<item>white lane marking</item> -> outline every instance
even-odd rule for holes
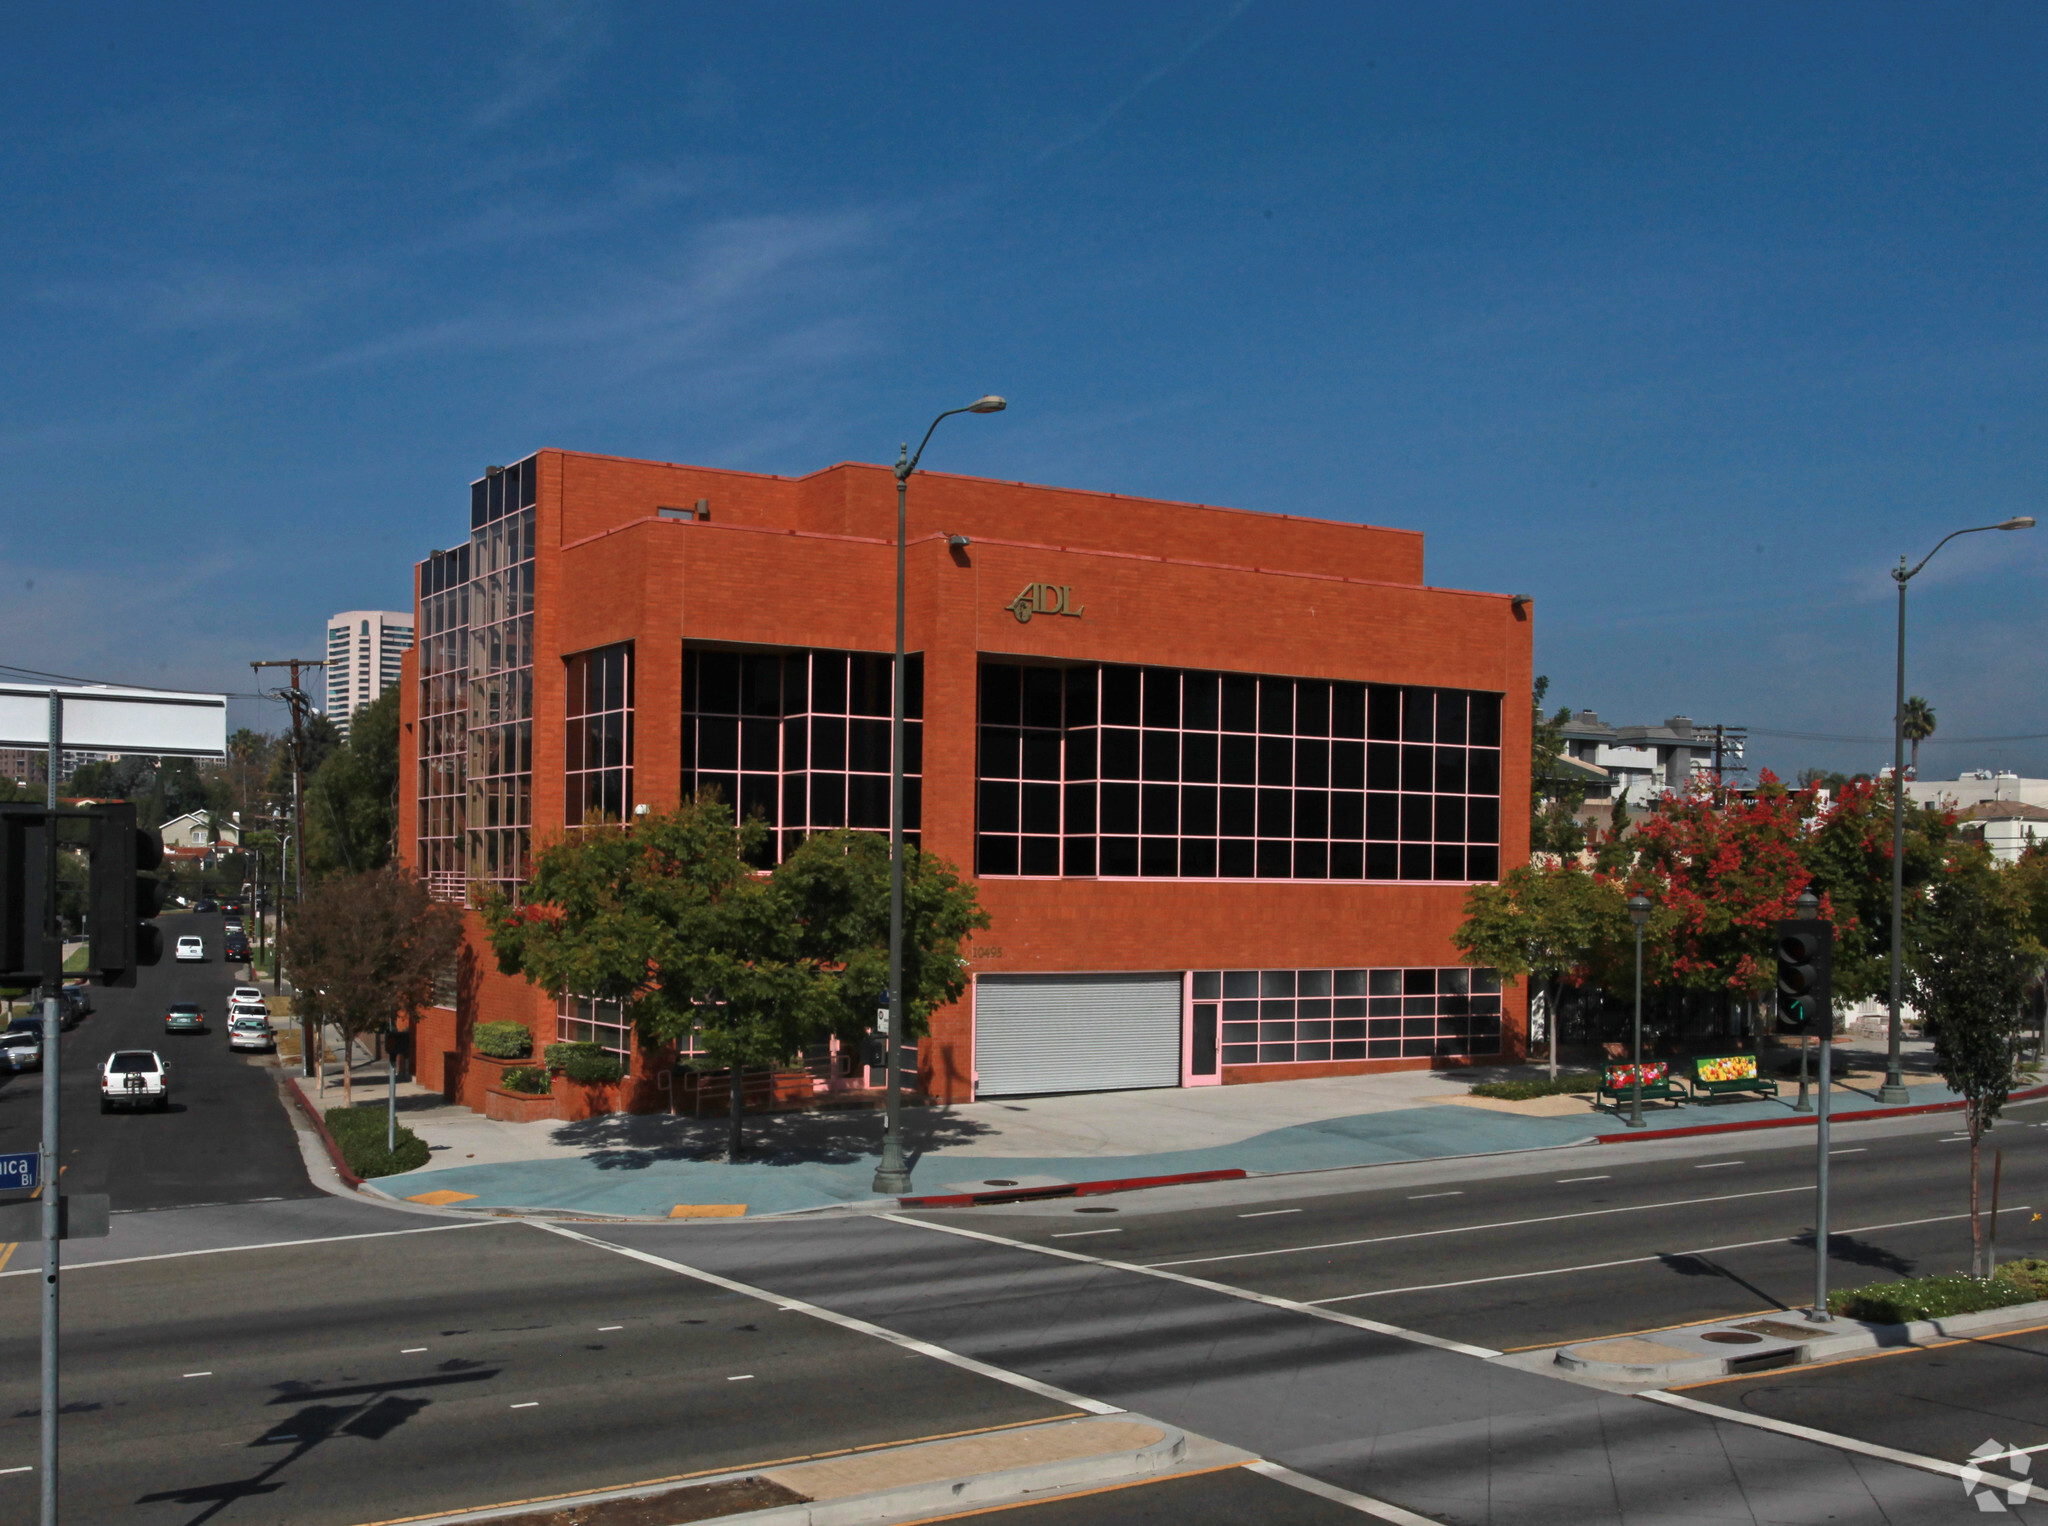
[[[1096,1415],[1126,1414],[1123,1407],[1092,1399],[831,1309],[778,1294],[634,1248],[595,1238],[558,1224],[541,1221],[522,1221],[534,1228],[793,1311],[804,1313],[844,1328],[879,1339],[960,1368]]]
[[[7,1474],[22,1473],[34,1471],[33,1465],[25,1465],[16,1467],[0,1468],[0,1474]]]
[[[921,1229],[973,1239],[1033,1253],[1161,1279],[1407,1341],[1460,1354],[1488,1358],[1502,1354],[1492,1349],[1444,1338],[1280,1297],[1147,1265],[1091,1256],[1075,1250],[1015,1240],[955,1225],[924,1221],[886,1212],[879,1217]]]
[[[1829,1151],[1830,1156],[1844,1155],[1856,1153],[1867,1153],[1867,1147],[1855,1147],[1853,1148],[1834,1150]]]
[[[741,1381],[753,1379],[755,1375],[751,1374],[729,1375],[726,1381]]]
[[[2015,1457],[2048,1451],[2048,1442],[2029,1447],[2012,1449],[1976,1459],[1980,1467],[1986,1464]]]
[[[1246,1471],[1254,1472],[1313,1495],[1399,1526],[1440,1526],[1437,1522],[1387,1502],[1362,1495],[1296,1472],[1276,1463],[1261,1459],[1245,1464]]]
[[[1779,1189],[1771,1189],[1645,1204],[1606,1208],[1373,1237],[1152,1263],[1153,1267],[1164,1268],[1397,1242],[1406,1240],[1567,1221],[1585,1218],[1745,1199],[1762,1196],[1813,1193],[1811,1185]]]
[[[1694,1169],[1714,1169],[1726,1167],[1737,1167],[1748,1163],[1740,1160],[1726,1161],[1696,1164]]]
[[[1051,1238],[1063,1238],[1082,1237],[1118,1233],[1122,1232],[1120,1228],[1104,1228],[1084,1231],[1064,1232],[1054,1233]]]
[[[211,1370],[190,1372],[180,1375],[185,1378],[196,1378],[212,1376],[213,1374]]]
[[[1289,1209],[1269,1210],[1239,1214],[1240,1219],[1293,1214],[1301,1212],[1299,1208],[1287,1208]]]
[[[623,1325],[614,1325],[612,1326],[598,1327],[598,1333],[603,1333],[622,1330]]]
[[[427,1347],[417,1347],[415,1348],[401,1348],[400,1354],[417,1354],[426,1352],[429,1348]]]
[[[538,1407],[539,1401],[524,1401],[526,1402],[512,1404],[509,1408],[516,1409],[534,1407]]]
[[[1528,1278],[1550,1276],[1713,1254],[1734,1250],[1800,1242],[1811,1238],[1810,1234],[1792,1235],[1703,1247],[1569,1267],[1551,1268],[1434,1284],[1390,1288],[1314,1300],[1316,1304],[1329,1304],[1403,1293],[1445,1290]],[[1888,1229],[1968,1219],[1968,1214],[1954,1214],[1920,1219],[1829,1230],[1830,1239]],[[2004,1214],[2030,1211],[2030,1204],[1999,1211]]]
[[[1652,1390],[1635,1395],[1640,1399],[1664,1404],[1721,1421],[1736,1423],[1826,1445],[1833,1448],[1875,1458],[1958,1479],[1964,1479],[1964,1466],[1769,1417],[1727,1409],[1669,1391]],[[2024,1487],[2029,1498],[2048,1501],[2048,1492],[2034,1485],[2018,1485],[1999,1478],[1998,1488]]]
[[[198,1256],[336,1243],[365,1239],[448,1231],[506,1227],[517,1220],[483,1220],[471,1222],[440,1224],[414,1229],[369,1232],[244,1245],[225,1246],[66,1264],[62,1270],[69,1275],[104,1266],[116,1266]],[[40,1266],[16,1271],[0,1272],[0,1277],[42,1275]]]
[[[1611,1175],[1593,1175],[1564,1179],[1558,1179],[1555,1184],[1571,1184],[1607,1180],[1612,1179]]]
[[[1463,1190],[1456,1190],[1409,1196],[1408,1201],[1414,1201],[1464,1195]]]

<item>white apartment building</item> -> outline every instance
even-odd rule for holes
[[[349,611],[333,615],[327,623],[326,696],[324,711],[346,738],[352,715],[398,681],[403,653],[414,645],[415,633],[411,612],[377,611]]]

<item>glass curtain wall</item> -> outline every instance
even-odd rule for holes
[[[470,627],[466,830],[468,877],[514,889],[526,878],[530,854],[532,770],[534,553],[537,456],[472,484]]]
[[[1031,666],[985,661],[981,666],[976,858],[979,875],[1485,882],[1499,873],[1501,696],[1494,693],[1325,681],[1253,674],[1119,666]]]
[[[438,900],[461,901],[465,894],[465,766],[467,750],[467,665],[469,653],[468,618],[470,547],[466,544],[434,553],[418,566],[419,687],[417,767],[418,830],[416,863],[431,892]]]
[[[892,660],[888,655],[838,650],[742,651],[690,647],[685,649],[682,716],[683,794],[714,787],[742,819],[757,815],[777,831],[773,854],[786,857],[812,831],[842,827],[889,830],[889,748]],[[907,655],[904,809],[906,843],[917,843],[921,809],[922,655]]]
[[[1462,967],[1434,968],[1197,971],[1192,976],[1193,1016],[1198,1029],[1214,1030],[1220,1017],[1221,1059],[1225,1066],[1374,1058],[1411,1058],[1498,1053],[1501,1046],[1501,982],[1495,970]]]
[[[569,828],[603,821],[622,822],[633,809],[633,645],[628,641],[566,658],[565,823]]]

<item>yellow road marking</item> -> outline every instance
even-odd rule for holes
[[[1876,1358],[1923,1353],[1963,1344],[1988,1343],[2005,1337],[2048,1330],[2048,1323],[2015,1329],[1991,1332],[1982,1335],[1947,1338],[1927,1343],[1880,1349],[1874,1351],[1846,1354],[1835,1358],[1799,1364],[1793,1367],[1765,1370],[1774,1373],[1792,1373],[1801,1371],[1830,1368]],[[1680,1385],[1673,1385],[1669,1391],[1673,1392],[1761,1376],[1761,1373],[1745,1373]]]
[[[445,1206],[455,1203],[475,1199],[478,1195],[459,1192],[448,1189],[439,1189],[410,1196],[406,1200],[433,1206]]]
[[[18,1247],[18,1242],[0,1245],[0,1271],[4,1271]]]
[[[636,1482],[469,1507],[456,1507],[424,1514],[365,1523],[361,1526],[407,1526],[411,1523],[438,1519],[448,1515],[507,1509],[593,1495],[643,1489],[721,1474],[742,1474],[801,1463],[892,1448],[991,1433],[1089,1417],[1079,1410],[1038,1418],[826,1451],[727,1467],[710,1468]]]
[[[747,1204],[682,1204],[671,1207],[668,1217],[672,1219],[731,1217],[745,1216]]]
[[[922,1517],[906,1522],[902,1526],[928,1526],[933,1523],[962,1519],[1060,1500],[1065,1500],[1153,1485],[1240,1468],[1246,1464],[1234,1462],[1078,1490],[1062,1493],[1037,1494],[1027,1498],[944,1515]]]

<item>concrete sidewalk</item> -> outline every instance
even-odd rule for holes
[[[1475,1106],[1468,1077],[1403,1073],[1238,1086],[1005,1099],[905,1111],[905,1132],[919,1195],[933,1195],[1234,1169],[1253,1174],[1299,1172],[1556,1147],[1626,1130],[1618,1117],[1566,1099]],[[465,1210],[536,1209],[654,1218],[761,1214],[890,1203],[869,1191],[884,1126],[879,1112],[780,1114],[746,1119],[747,1157],[724,1162],[725,1120],[621,1114],[571,1123],[508,1124],[489,1120],[409,1084],[400,1088],[401,1118],[431,1146],[433,1161],[417,1171],[375,1181],[371,1192]],[[1776,1099],[1646,1109],[1645,1138],[1677,1128],[1795,1119],[1796,1086]],[[1875,1108],[1875,1082],[1859,1078],[1833,1094],[1837,1118]],[[358,1107],[384,1107],[382,1066],[358,1076]],[[1936,1081],[1911,1088],[1916,1106],[1953,1100]]]

